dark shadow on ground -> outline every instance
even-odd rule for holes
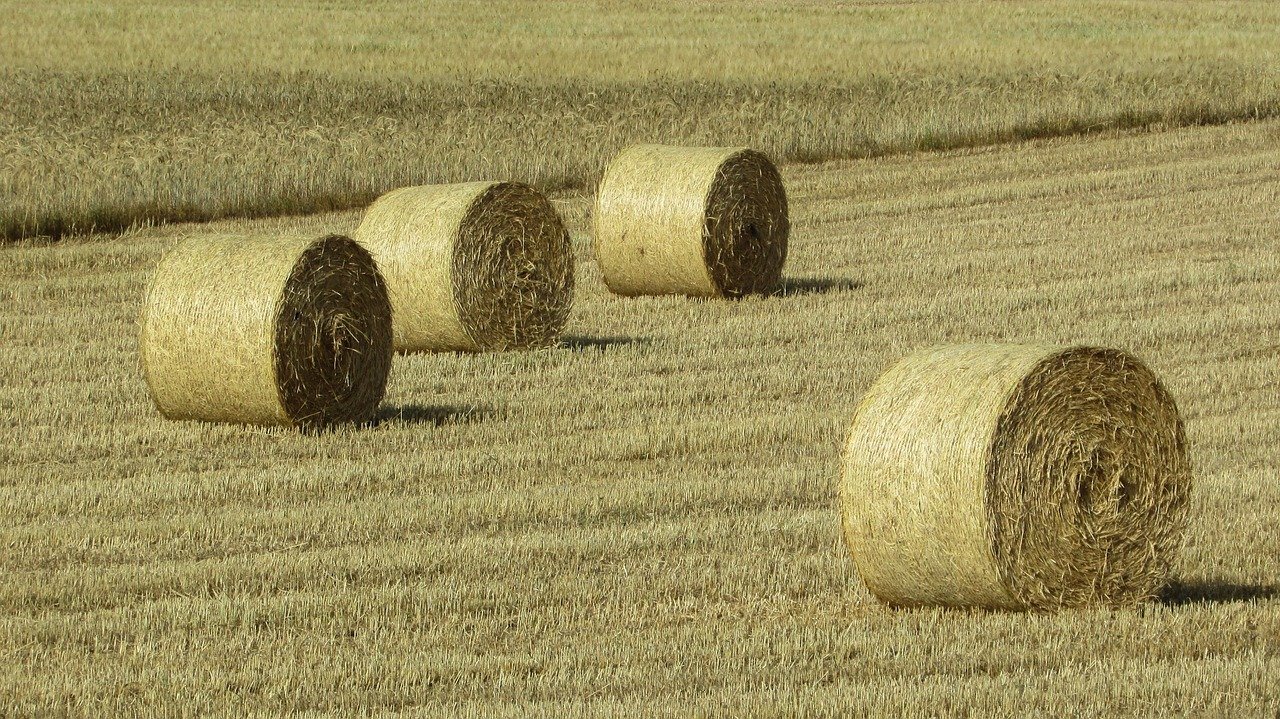
[[[849,279],[822,277],[799,278],[789,277],[784,279],[780,286],[771,295],[780,297],[847,292],[858,290],[866,286],[863,282]]]
[[[577,352],[589,350],[604,352],[615,348],[636,345],[648,345],[652,341],[648,338],[642,337],[610,336],[566,336],[561,339],[559,348]]]
[[[469,424],[484,421],[497,415],[493,409],[482,406],[427,406],[415,404],[384,406],[379,412],[373,424],[375,426],[385,423],[412,424],[431,424],[437,427],[452,424]]]
[[[1225,582],[1190,580],[1173,582],[1161,593],[1160,601],[1166,605],[1177,606],[1192,604],[1209,604],[1247,602],[1257,600],[1265,600],[1280,598],[1280,585],[1246,584]]]

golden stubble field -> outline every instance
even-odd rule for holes
[[[398,356],[380,424],[319,435],[163,421],[151,407],[137,364],[136,323],[149,270],[178,238],[200,233],[351,231],[358,213],[175,226],[0,249],[0,695],[0,713],[18,716],[336,715],[605,716],[668,715],[1273,716],[1280,707],[1280,534],[1274,517],[1280,498],[1280,252],[1280,123],[1256,123],[1077,138],[784,168],[795,226],[785,294],[736,302],[617,298],[606,293],[589,252],[588,195],[576,191],[555,196],[574,232],[580,288],[564,346],[527,354]],[[1165,600],[1132,611],[1072,611],[1053,615],[884,609],[863,590],[840,541],[834,491],[843,436],[858,397],[887,365],[915,347],[970,340],[1102,343],[1138,352],[1165,380],[1186,418],[1197,479],[1189,541]]]

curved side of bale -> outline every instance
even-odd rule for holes
[[[977,346],[945,348],[914,354],[895,365],[877,380],[860,402],[848,437],[840,492],[845,536],[863,581],[874,594],[890,603],[904,605],[937,604],[1014,608],[1018,605],[1003,584],[993,558],[988,537],[985,466],[997,419],[1014,387],[1044,355],[1038,348],[994,348]]]
[[[780,281],[786,255],[789,226],[787,202],[781,176],[766,156],[746,148],[700,148],[639,145],[624,149],[609,165],[599,185],[594,213],[596,255],[608,287],[614,293],[626,296],[670,294],[710,297],[735,297],[772,290]]]
[[[1006,345],[966,345],[925,350],[908,357],[883,374],[860,403],[849,433],[840,488],[845,539],[865,584],[882,601],[905,606],[934,604],[1014,609],[1131,604],[1153,596],[1166,580],[1184,530],[1191,481],[1183,428],[1172,398],[1146,366],[1125,353],[1107,349]]]
[[[538,348],[555,344],[567,322],[573,299],[573,256],[568,232],[552,204],[537,190],[519,183],[477,182],[402,188],[383,195],[368,210],[354,237],[372,252],[387,279],[395,315],[395,344],[398,351],[478,351]]]
[[[479,350],[463,325],[454,300],[453,280],[455,244],[459,227],[476,198],[493,184],[486,182],[452,185],[436,185],[400,188],[382,195],[371,205],[353,237],[371,252],[386,280],[393,308],[394,344],[397,351],[416,351]]]
[[[384,284],[370,255],[349,238],[336,235],[318,238],[196,237],[179,244],[162,259],[152,280],[143,311],[140,345],[143,372],[157,408],[167,418],[312,428],[371,419],[383,395],[391,362],[391,311]]]

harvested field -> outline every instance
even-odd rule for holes
[[[528,353],[397,356],[380,425],[317,435],[164,421],[151,406],[138,364],[136,324],[148,274],[165,249],[193,233],[353,232],[359,212],[175,226],[0,249],[0,670],[0,713],[98,716],[323,714],[542,716],[910,714],[1275,715],[1280,664],[1280,386],[1280,123],[1258,122],[783,167],[793,224],[783,293],[731,302],[611,296],[591,259],[587,194],[557,194],[580,260],[574,312],[561,348]],[[1163,601],[1134,610],[1023,614],[885,609],[862,588],[841,539],[836,489],[845,434],[858,397],[892,363],[919,346],[981,341],[1100,345],[1133,351],[1163,379],[1184,417],[1196,478],[1187,545]]]
[[[360,207],[396,186],[508,179],[550,188],[587,189],[595,183],[609,158],[633,142],[752,147],[780,162],[871,156],[1157,124],[1190,125],[1280,116],[1280,4],[1243,0],[1194,3],[1107,0],[1002,2],[843,2],[727,0],[712,3],[604,1],[588,12],[580,2],[537,0],[512,4],[498,13],[484,0],[281,3],[195,1],[166,6],[140,0],[65,0],[55,3],[0,2],[6,22],[0,25],[0,241],[160,221],[296,214]]]

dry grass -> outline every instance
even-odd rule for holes
[[[785,294],[736,302],[611,297],[588,257],[587,196],[560,196],[581,261],[576,309],[564,348],[532,353],[398,357],[380,426],[307,438],[286,432],[164,422],[150,406],[138,368],[134,328],[149,268],[181,236],[212,231],[351,231],[358,214],[185,226],[0,252],[0,701],[9,713],[89,716],[311,712],[486,716],[767,715],[871,714],[1274,715],[1280,665],[1280,529],[1274,521],[1280,460],[1280,257],[1275,250],[1280,183],[1280,124],[1263,123],[783,168],[792,200],[793,231]],[[885,368],[915,347],[967,341],[1078,342],[1127,348],[1143,357],[1179,400],[1198,477],[1187,547],[1165,602],[1137,610],[1032,615],[884,609],[861,588],[840,538],[835,492],[843,440],[855,402]]]
[[[867,156],[918,148],[936,149],[1153,123],[1184,124],[1276,115],[1280,108],[1280,76],[1273,71],[1280,46],[1280,5],[1245,1],[1174,4],[1155,0],[1003,3],[607,3],[599,12],[575,2],[527,2],[495,12],[487,1],[295,4],[190,2],[168,7],[136,0],[56,2],[0,4],[0,237],[123,227],[138,221],[304,213],[360,206],[395,186],[487,179],[522,180],[545,188],[590,186],[616,151],[635,142],[754,147],[781,161]]]

